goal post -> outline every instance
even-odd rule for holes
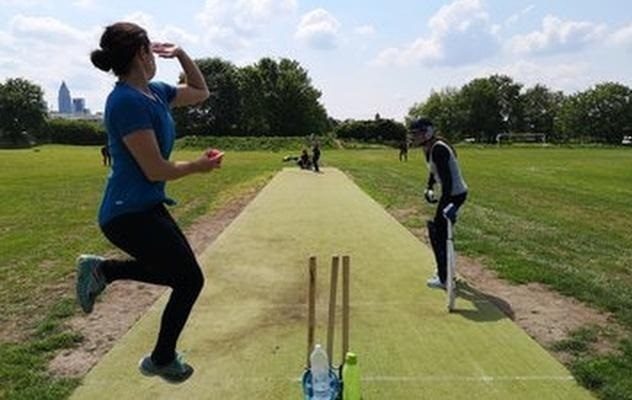
[[[546,144],[546,133],[500,133],[496,135],[496,143],[499,145],[509,143],[521,142],[522,143],[537,143]]]

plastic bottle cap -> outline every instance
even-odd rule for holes
[[[351,365],[355,365],[357,362],[357,357],[355,353],[349,352],[346,354],[345,361],[346,363]]]

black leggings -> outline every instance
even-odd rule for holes
[[[467,196],[467,191],[465,193],[451,197],[446,201],[440,201],[437,207],[434,219],[434,224],[436,236],[436,240],[435,257],[437,265],[437,274],[441,282],[445,284],[447,277],[447,221],[443,214],[443,210],[449,203],[453,203],[458,210],[465,201]]]
[[[176,343],[204,283],[204,277],[193,252],[185,236],[164,206],[160,204],[146,211],[126,214],[116,217],[101,228],[103,232],[110,242],[134,258],[130,260],[108,260],[104,262],[102,269],[108,283],[117,280],[131,280],[171,287],[173,290],[163,313],[157,342],[151,356],[154,363],[158,365],[166,365],[175,358]]]

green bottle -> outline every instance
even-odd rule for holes
[[[343,400],[361,400],[360,373],[357,363],[357,357],[355,353],[349,352],[345,356],[345,361],[342,372],[343,388]]]

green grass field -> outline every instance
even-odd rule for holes
[[[517,282],[541,281],[561,292],[612,312],[627,329],[627,339],[621,344],[619,353],[608,356],[596,356],[582,352],[571,368],[578,379],[605,399],[632,399],[632,379],[628,376],[632,366],[632,249],[632,201],[632,154],[626,149],[501,149],[459,148],[459,155],[472,194],[461,217],[457,242],[458,251],[478,258],[509,280]],[[63,320],[77,311],[69,290],[75,256],[82,251],[103,252],[109,249],[93,221],[107,169],[101,166],[97,148],[44,146],[37,152],[30,150],[0,151],[0,299],[2,332],[21,332],[21,337],[0,343],[0,398],[23,399],[64,399],[78,382],[49,378],[46,373],[46,361],[58,349],[71,346],[82,338],[60,327]],[[426,173],[419,151],[415,152],[408,163],[399,163],[396,151],[373,150],[369,151],[327,151],[322,158],[325,164],[334,165],[347,172],[368,193],[389,210],[414,210],[418,216],[402,221],[407,227],[420,227],[431,209],[421,203],[421,192]],[[281,153],[227,153],[224,169],[216,176],[196,176],[170,184],[169,192],[181,202],[173,211],[185,225],[200,215],[221,206],[251,187],[263,185],[281,166]],[[178,158],[192,158],[196,151],[178,152]]]
[[[72,346],[82,338],[62,328],[63,320],[77,312],[73,292],[74,260],[80,252],[102,253],[111,249],[96,225],[96,213],[107,171],[101,164],[99,149],[95,147],[44,146],[34,150],[0,150],[0,286],[0,333],[4,338],[9,331],[20,335],[0,342],[0,399],[64,399],[77,384],[76,380],[60,380],[51,378],[46,372],[47,361],[59,349]],[[262,187],[281,166],[278,155],[271,153],[241,153],[226,155],[224,169],[219,174],[199,175],[170,184],[169,192],[180,202],[173,210],[179,221],[185,226],[199,216],[227,204],[234,198],[254,187]],[[185,160],[196,157],[197,151],[181,151],[175,156]]]
[[[590,394],[572,379],[568,371],[489,302],[474,294],[461,296],[454,314],[446,313],[444,292],[424,288],[423,279],[433,270],[433,258],[429,249],[339,170],[327,167],[322,175],[294,169],[283,170],[200,257],[208,281],[179,344],[197,370],[189,382],[175,388],[136,373],[137,360],[147,349],[148,341],[160,319],[162,304],[149,311],[87,376],[70,400],[94,399],[106,391],[114,398],[153,399],[301,399],[299,380],[306,358],[307,260],[312,254],[318,257],[316,300],[316,343],[323,343],[325,339],[330,258],[332,254],[350,255],[350,348],[359,354],[363,398],[400,400],[449,398],[454,400],[479,399],[591,399]],[[342,358],[338,345],[334,352],[334,364]]]

